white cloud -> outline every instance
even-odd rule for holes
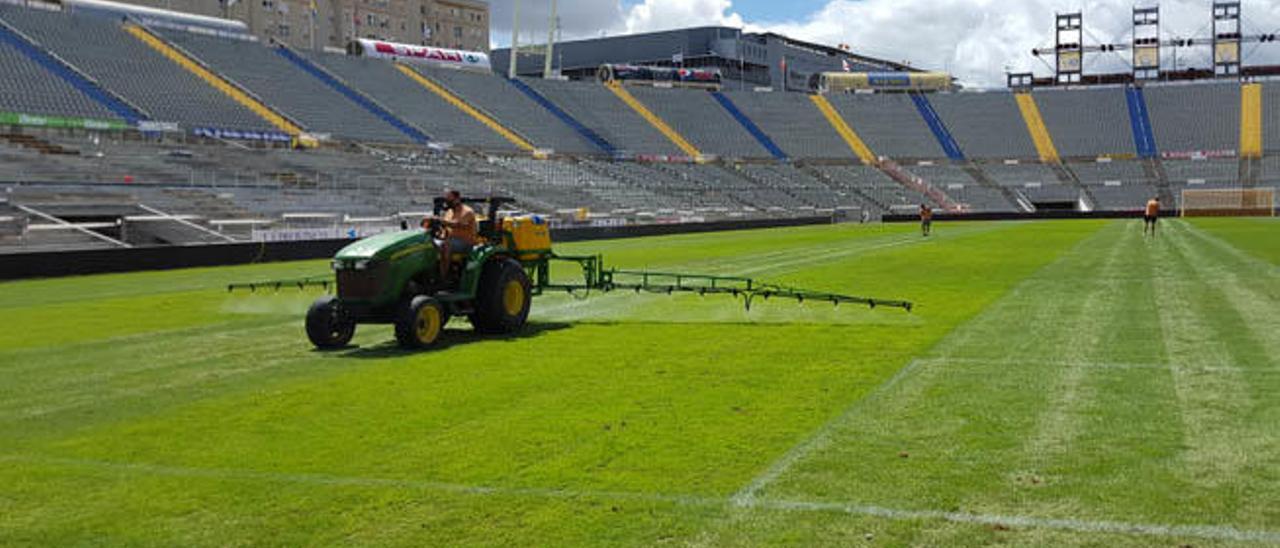
[[[1046,76],[1052,69],[1030,55],[1033,48],[1053,45],[1054,13],[1083,10],[1087,43],[1124,43],[1129,40],[1131,0],[832,0],[815,13],[790,21],[750,21],[735,11],[732,0],[645,0],[626,6],[619,0],[558,0],[563,35],[566,39],[670,29],[712,24],[772,31],[802,39],[831,45],[847,43],[857,52],[894,61],[907,61],[922,68],[950,71],[970,86],[1003,87],[1005,71],[1033,71]],[[1210,0],[1162,0],[1162,34],[1165,38],[1209,36]],[[1280,33],[1280,3],[1275,0],[1244,0],[1245,34]],[[521,0],[526,39],[544,40],[549,0]],[[512,0],[492,0],[495,45],[509,43]],[[1086,63],[1086,72],[1127,71],[1126,53],[1090,55]],[[1280,41],[1276,45],[1244,47],[1248,63],[1280,63]],[[1209,66],[1208,47],[1181,50],[1179,65]],[[1166,50],[1166,63],[1172,65],[1172,53]]]
[[[731,0],[646,0],[624,7],[620,0],[557,0],[557,11],[560,19],[561,35],[566,39],[572,39],[673,29],[696,26],[718,25],[742,28],[746,23],[741,16],[733,12]],[[548,21],[550,0],[521,0],[521,42],[545,40]],[[491,0],[491,40],[495,46],[509,45],[513,15],[514,0]]]
[[[743,18],[732,10],[732,2],[728,0],[646,0],[631,7],[626,14],[624,28],[630,33],[654,31],[693,26],[717,25],[742,28],[744,24]]]

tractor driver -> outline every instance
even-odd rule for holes
[[[423,227],[429,229],[432,219],[438,223],[439,229],[433,241],[440,254],[439,265],[441,280],[447,279],[452,253],[469,253],[472,247],[479,242],[477,216],[473,209],[463,203],[461,193],[454,189],[446,189],[443,195],[444,203],[444,214],[440,217],[433,216],[423,221]]]

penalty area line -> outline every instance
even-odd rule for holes
[[[904,367],[898,370],[891,378],[851,404],[838,416],[828,421],[801,443],[794,446],[781,457],[772,463],[764,472],[753,478],[751,482],[736,493],[731,498],[734,504],[740,506],[750,506],[760,491],[776,480],[798,462],[806,458],[814,452],[827,446],[834,430],[849,420],[866,404],[894,387],[903,379],[915,371],[923,362],[919,360],[913,360]]]
[[[585,499],[611,499],[691,507],[720,508],[735,507],[761,511],[838,513],[900,521],[919,521],[938,520],[962,524],[1016,527],[1094,533],[1249,542],[1280,543],[1280,531],[1242,529],[1230,525],[1162,524],[1068,518],[1059,518],[933,510],[911,510],[864,504],[817,501],[758,499],[739,500],[723,497],[616,491],[482,486],[434,481],[360,477],[311,473],[287,473],[218,468],[205,468],[24,455],[0,455],[0,462],[70,467],[109,473],[265,483],[282,483],[313,486],[414,489],[475,496],[508,496],[566,500]]]

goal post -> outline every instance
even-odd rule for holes
[[[1224,217],[1239,216],[1259,216],[1268,217],[1275,216],[1276,204],[1274,188],[1243,188],[1239,189],[1183,189],[1181,196],[1181,216],[1186,217],[1195,217],[1218,216]]]

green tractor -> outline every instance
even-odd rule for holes
[[[849,296],[760,283],[751,278],[605,269],[602,256],[562,256],[552,252],[549,226],[537,216],[503,216],[502,208],[515,202],[509,198],[462,199],[478,212],[486,208],[478,227],[482,242],[466,252],[443,258],[433,240],[438,226],[387,233],[357,241],[338,251],[332,262],[333,275],[229,285],[228,290],[319,286],[328,289],[336,285],[336,292],[313,302],[304,320],[307,336],[318,349],[341,349],[350,343],[358,324],[392,324],[398,344],[409,349],[425,349],[434,346],[451,317],[465,316],[478,333],[508,334],[520,331],[528,320],[532,298],[550,290],[573,293],[624,290],[664,293],[724,294],[743,298],[747,310],[755,299],[785,298],[794,300],[895,307],[911,311],[911,302]],[[575,263],[582,271],[582,280],[574,283],[552,283],[550,271],[552,261]],[[448,274],[441,279],[440,260],[449,260]],[[444,209],[443,199],[436,199],[434,211],[438,216]]]
[[[517,249],[517,245],[534,243],[525,238],[516,241],[516,232],[523,236],[533,232],[548,233],[544,224],[537,218],[499,218],[499,208],[513,201],[501,197],[484,200],[463,200],[470,205],[488,205],[488,215],[480,224],[481,243],[465,253],[444,257],[433,243],[434,228],[387,233],[358,241],[338,251],[331,265],[336,274],[337,294],[318,299],[310,308],[305,321],[307,335],[316,348],[328,349],[347,346],[358,324],[393,324],[397,341],[406,348],[428,348],[437,341],[446,323],[454,316],[466,316],[479,333],[502,334],[519,331],[527,321],[534,289],[528,271],[551,250],[548,237],[544,249]],[[448,277],[441,280],[439,264],[441,260],[449,261]],[[436,201],[435,214],[442,212],[442,202]]]

